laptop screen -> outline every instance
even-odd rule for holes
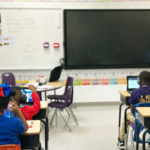
[[[132,89],[130,90],[135,89],[139,88],[139,84],[137,82],[137,77],[129,77],[127,83],[128,81],[128,90]]]
[[[15,114],[13,113],[8,112],[10,111],[4,110],[5,112],[4,116],[6,117],[10,117],[9,118],[15,117]]]
[[[31,98],[32,91],[28,89],[23,89],[26,91],[27,101],[26,100],[27,104],[29,102],[33,102],[32,97]],[[22,93],[25,94],[23,90],[22,89]]]

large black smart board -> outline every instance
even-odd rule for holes
[[[65,69],[81,69],[104,68],[125,68],[150,67],[150,10],[64,10],[64,27],[65,65]]]

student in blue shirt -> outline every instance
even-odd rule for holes
[[[10,86],[9,86],[5,83],[1,84],[0,85],[0,145],[4,145],[11,144],[20,145],[20,143],[18,135],[20,135],[27,131],[28,130],[28,126],[26,121],[19,108],[16,102],[17,101],[12,100],[12,96],[16,95],[15,94],[15,92],[11,90]],[[9,118],[4,116],[5,111],[4,111],[5,109],[9,110],[11,112],[15,113],[17,117]]]
[[[132,91],[129,101],[130,105],[130,108],[131,112],[127,113],[127,120],[128,120],[133,123],[135,123],[134,110],[134,104],[143,103],[147,102],[150,103],[150,72],[146,71],[142,71],[139,76],[138,78],[138,82],[140,86],[139,88]],[[125,148],[124,141],[124,127],[125,123],[123,118],[123,120],[122,125],[119,138],[118,141],[117,147],[121,149],[124,149]],[[149,144],[148,146],[150,146]],[[128,121],[127,122],[128,124]]]

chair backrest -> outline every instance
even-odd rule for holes
[[[134,105],[134,110],[135,122],[134,131],[135,129],[134,136],[133,140],[136,142],[136,135],[137,131],[135,130],[137,130],[137,126],[139,125],[138,115],[138,111],[137,111],[136,107],[150,107],[150,103],[139,103]],[[142,125],[140,128],[140,132],[139,132],[141,135],[144,128]],[[150,139],[147,139],[146,143],[150,143]],[[139,143],[142,143],[142,141],[140,137],[139,139]]]
[[[49,82],[57,81],[60,77],[62,70],[62,66],[58,66],[56,67],[51,71],[50,75]]]
[[[71,104],[73,100],[73,80],[75,80],[71,77],[68,77],[67,80],[64,94],[67,98],[68,99],[68,103],[67,106],[71,105]]]
[[[0,150],[21,150],[21,149],[20,145],[0,145]]]
[[[8,72],[4,73],[2,73],[2,83],[7,83],[9,85],[15,86],[16,84],[15,78],[13,74],[14,73]]]

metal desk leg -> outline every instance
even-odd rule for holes
[[[38,96],[39,94],[40,101],[42,101],[42,97],[41,92],[37,92]]]
[[[46,90],[44,93],[45,97],[45,101],[47,101],[46,92]]]
[[[119,119],[118,132],[118,139],[120,135],[120,130],[121,118],[121,109],[124,104],[125,103],[121,103],[119,107]]]
[[[48,126],[46,122],[43,120],[40,121],[43,122],[45,126],[45,150],[48,150],[48,139],[47,134],[48,130],[47,132],[48,129]]]
[[[140,149],[139,148],[139,132],[141,124],[140,123],[137,127],[136,140],[136,150]]]
[[[150,129],[146,129],[144,133],[143,134],[143,142],[142,140],[143,145],[142,148],[143,146],[142,150],[145,150],[145,138],[146,132],[147,134],[150,130]]]
[[[49,123],[48,118],[47,116],[46,119],[47,127],[49,125],[48,121]],[[48,129],[47,136],[49,142],[49,126]]]
[[[125,143],[125,150],[127,150],[127,115],[126,114],[127,110],[131,107],[127,107],[125,110],[124,114],[125,118],[124,116],[125,122],[125,141],[124,139]]]

